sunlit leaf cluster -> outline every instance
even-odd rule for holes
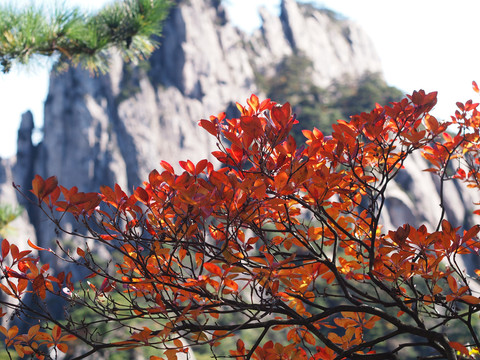
[[[289,133],[297,122],[288,103],[283,105],[251,95],[245,106],[237,104],[241,116],[229,120],[223,113],[198,122],[217,141],[218,149],[212,153],[221,165],[217,167],[205,159],[198,162],[180,161],[181,173],[162,160],[160,169],[152,171],[146,181],[129,194],[119,186],[101,188],[99,193],[85,193],[58,185],[56,178],[35,177],[31,186],[37,204],[61,231],[85,240],[69,250],[59,242],[60,250],[44,249],[30,243],[33,250],[55,254],[58,260],[86,269],[90,275],[75,283],[70,272],[55,275],[48,265],[41,265],[29,250],[23,251],[3,240],[0,267],[3,273],[2,293],[6,299],[1,301],[3,312],[27,313],[28,305],[21,300],[27,291],[36,298],[37,317],[42,331],[50,329],[72,335],[89,347],[89,355],[106,348],[129,349],[146,346],[160,349],[152,359],[176,359],[176,354],[201,345],[209,345],[213,355],[244,359],[399,359],[410,349],[420,352],[420,358],[473,359],[479,351],[478,324],[480,300],[476,283],[480,270],[468,275],[457,260],[463,255],[479,256],[479,224],[465,230],[447,220],[443,211],[436,228],[406,224],[396,229],[383,228],[380,217],[385,208],[386,191],[413,152],[420,152],[431,164],[427,170],[439,177],[439,182],[453,181],[473,189],[479,188],[480,115],[474,102],[459,103],[457,113],[447,121],[439,121],[428,113],[436,103],[436,93],[417,92],[398,102],[335,123],[329,136],[316,129],[304,131],[305,143],[299,145]],[[93,326],[69,317],[60,322],[49,316],[49,298],[60,298],[71,305],[91,308],[99,316],[94,322],[127,329],[124,340],[109,340],[109,331],[98,335]],[[37,335],[19,334],[14,327],[2,329],[7,347],[15,346],[42,357],[45,346],[57,346],[61,338],[53,335],[46,345],[32,345],[39,341]],[[86,235],[71,230],[62,223],[67,214],[86,227]],[[282,330],[286,338],[281,342],[270,340],[268,334]],[[94,248],[107,248],[112,259],[98,258]],[[227,337],[235,337],[236,348],[226,349],[221,346]],[[246,331],[259,334],[252,343],[241,336]],[[454,337],[452,331],[462,331],[462,338]]]

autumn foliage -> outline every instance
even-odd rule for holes
[[[480,301],[477,282],[480,270],[468,275],[457,260],[468,253],[478,257],[480,225],[465,229],[446,220],[444,212],[435,227],[404,225],[395,230],[381,227],[387,189],[413,152],[419,152],[431,163],[427,170],[437,175],[440,183],[454,180],[476,191],[480,188],[480,115],[474,102],[459,103],[454,117],[441,122],[429,113],[436,103],[436,93],[416,92],[400,101],[336,122],[329,137],[316,129],[304,132],[306,144],[297,144],[289,134],[296,121],[288,103],[283,105],[251,95],[237,119],[226,119],[224,113],[198,123],[216,139],[219,149],[212,154],[218,161],[179,161],[182,172],[177,174],[169,163],[161,161],[161,170],[153,170],[145,183],[130,194],[119,186],[101,188],[99,193],[84,193],[58,185],[56,178],[35,177],[32,186],[37,204],[59,229],[76,236],[79,242],[71,249],[59,241],[56,250],[41,248],[29,242],[31,250],[22,251],[5,239],[1,245],[2,297],[2,317],[17,317],[30,325],[25,334],[7,320],[0,328],[7,346],[23,357],[31,354],[43,360],[67,350],[71,344],[83,343],[85,351],[78,358],[107,348],[128,349],[147,346],[160,349],[151,359],[175,359],[178,354],[200,345],[209,346],[214,355],[242,359],[381,359],[404,358],[412,348],[425,359],[474,359],[480,347],[479,326]],[[38,261],[41,252],[48,252],[67,267],[59,273]],[[96,314],[89,323],[67,313],[74,307],[88,308]],[[56,320],[49,308],[59,298],[67,305],[65,318]],[[67,213],[88,230],[77,234],[62,225]],[[88,275],[72,281],[72,273],[80,266]],[[122,339],[108,338],[113,329],[124,328]],[[100,248],[112,254],[108,260],[97,255]],[[242,334],[257,334],[249,343]],[[281,341],[275,340],[275,333],[282,333]],[[99,334],[99,323],[107,330]],[[24,301],[27,292],[32,301]]]

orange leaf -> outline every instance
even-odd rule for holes
[[[59,343],[61,344],[57,344],[56,346],[61,352],[66,353],[68,350],[68,345],[63,343]]]
[[[250,97],[250,99],[247,99],[247,104],[256,112],[258,109],[259,104],[259,100],[257,96],[254,94],[253,93]]]
[[[364,325],[364,327],[368,329],[372,329],[374,326],[376,322],[380,320],[380,317],[378,316],[372,316]]]
[[[342,344],[344,341],[340,336],[332,332],[328,334],[328,339],[334,343],[337,344]]]
[[[458,289],[458,286],[456,281],[450,274],[447,279],[449,286],[453,293],[457,293]]]
[[[289,103],[288,102],[283,105],[283,106],[279,107],[277,106],[272,108],[271,113],[272,120],[282,128],[282,129],[286,127],[287,124],[291,117],[291,108]]]
[[[206,270],[220,277],[222,277],[222,272],[220,268],[216,265],[212,263],[204,263],[203,266]]]
[[[55,325],[52,330],[52,337],[55,342],[58,342],[59,338],[60,340],[62,330],[61,329],[58,325]]]
[[[27,242],[30,247],[36,250],[41,251],[47,251],[51,252],[51,249],[48,249],[40,247],[36,245],[32,242],[30,241],[32,240],[28,239]]]
[[[304,337],[304,339],[307,343],[311,345],[315,345],[316,343],[316,341],[313,335],[309,332],[305,332]]]
[[[164,353],[167,357],[168,360],[177,360],[177,354],[179,351],[175,349],[167,349],[169,350],[165,350]]]
[[[15,351],[18,355],[20,358],[24,358],[24,357],[26,353],[25,351],[26,347],[23,346],[18,344],[14,344]]]
[[[0,289],[5,293],[10,296],[13,296],[13,294],[10,289],[5,286],[5,285],[0,283]]]
[[[238,291],[238,284],[234,281],[229,278],[225,278],[224,280],[224,284],[228,287],[230,288],[234,291]]]
[[[38,332],[40,328],[40,325],[39,324],[32,326],[28,331],[28,339],[31,339],[35,337]]]
[[[177,339],[173,339],[175,340],[173,341],[175,346],[178,348],[183,348],[183,344],[181,340]]]
[[[17,335],[18,333],[18,327],[16,326],[14,326],[8,330],[7,333],[7,338],[11,339]]]
[[[259,117],[257,116],[242,116],[240,120],[241,126],[242,128],[245,132],[246,133],[253,138],[257,138],[261,137],[264,133],[263,127]]]
[[[108,241],[115,240],[117,236],[118,235],[112,234],[114,235],[102,234],[104,235],[100,235],[100,238],[103,240]]]
[[[36,174],[34,178],[32,181],[32,188],[31,192],[41,201],[47,196],[55,190],[58,185],[58,182],[56,177],[54,176],[50,177],[45,181],[41,176],[37,175]]]
[[[60,338],[59,341],[62,342],[72,341],[77,339],[77,337],[73,335],[69,334],[67,335],[65,335]]]
[[[275,186],[277,190],[278,191],[282,190],[286,185],[288,181],[289,176],[288,175],[286,172],[280,172],[279,174],[275,176],[275,181],[274,179]]]
[[[460,299],[472,305],[476,305],[480,304],[480,298],[470,295],[462,295]]]
[[[434,116],[428,115],[426,115],[425,118],[425,122],[427,129],[434,133],[438,130],[439,125],[437,120]]]
[[[472,85],[473,89],[477,94],[478,92],[479,94],[480,90],[476,82],[474,81],[472,81]]]

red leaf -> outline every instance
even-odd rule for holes
[[[149,196],[146,190],[140,187],[137,187],[134,193],[134,195],[136,199],[144,204],[148,204],[149,200]]]
[[[160,165],[167,171],[172,174],[174,174],[174,170],[172,166],[167,162],[162,160],[161,162],[160,160]]]
[[[45,182],[41,176],[37,175],[36,174],[34,178],[32,181],[32,190],[31,190],[34,195],[41,200],[41,199],[43,196],[44,189],[45,185]]]
[[[285,128],[288,122],[291,117],[291,108],[289,103],[285,103],[282,107],[276,106],[271,109],[271,117],[274,122],[282,129]]]
[[[7,239],[4,239],[2,242],[1,248],[2,252],[2,259],[6,259],[5,258],[8,254],[10,250],[10,245]]]
[[[156,187],[160,185],[161,183],[161,177],[157,170],[155,170],[155,169],[151,171],[149,175],[149,183],[154,187]],[[168,163],[167,164],[171,167]]]
[[[459,168],[458,168],[457,172],[453,177],[453,178],[462,180],[466,179],[466,173],[463,169]]]
[[[46,297],[46,289],[45,280],[43,276],[44,275],[39,274],[33,281],[33,290],[43,301]]]
[[[57,187],[58,185],[58,181],[56,176],[51,176],[45,181],[44,188],[44,192],[43,197],[45,197],[52,193]]]
[[[184,161],[179,161],[179,165],[185,170],[189,173],[193,175],[195,174],[195,166],[191,160],[187,160],[186,162]]]
[[[225,278],[224,280],[224,284],[228,287],[230,288],[234,291],[238,291],[238,284],[234,281],[229,278]]]
[[[464,355],[467,356],[469,355],[469,352],[467,348],[463,345],[457,342],[452,341],[448,343],[452,348],[458,351]]]
[[[36,175],[32,181],[32,188],[31,192],[41,201],[50,194],[57,188],[58,184],[57,178],[54,176],[50,177],[45,181],[40,175]]]
[[[261,137],[264,133],[264,131],[260,118],[256,116],[242,116],[240,119],[240,123],[242,128],[245,132],[247,134],[253,139]]]
[[[126,194],[117,183],[114,187],[116,198],[116,200],[118,204],[123,200],[127,198],[127,196]],[[95,196],[95,193],[88,193],[83,195],[86,197],[87,197],[88,194],[90,197]],[[91,201],[86,199],[85,200],[82,196],[82,202],[85,201]]]
[[[217,127],[215,124],[208,120],[203,119],[201,120],[200,120],[198,124],[203,128],[208,131],[211,135],[216,136],[218,135]]]
[[[195,168],[195,170],[194,175],[198,175],[203,172],[203,171],[206,167],[208,164],[208,160],[204,159],[198,162]]]
[[[10,296],[13,296],[13,294],[9,288],[8,288],[4,285],[0,283],[0,290],[1,290],[5,293]]]
[[[28,238],[27,242],[30,247],[36,250],[41,251],[50,251],[51,253],[51,249],[48,249],[40,247],[31,242],[30,238],[29,240]]]
[[[460,299],[472,305],[476,305],[480,304],[480,298],[470,295],[462,295]]]
[[[68,350],[68,345],[63,343],[59,343],[61,344],[57,344],[56,346],[61,352],[66,353]]]
[[[467,231],[465,232],[463,237],[464,241],[466,241],[471,239],[476,236],[480,231],[480,225],[475,225]]]
[[[473,89],[477,94],[478,92],[479,94],[480,90],[476,82],[474,81],[472,83]]]
[[[425,122],[427,129],[434,133],[436,133],[438,129],[439,125],[437,120],[434,116],[428,115],[426,115],[425,118]]]
[[[108,241],[115,240],[117,235],[104,234],[99,237],[103,240]]]
[[[55,325],[53,329],[52,330],[52,336],[55,342],[56,342],[60,339],[62,330],[61,329],[58,325]]]
[[[237,350],[242,354],[244,354],[245,350],[245,346],[244,342],[240,339],[238,339],[237,342]]]
[[[287,173],[285,172],[279,172],[275,177],[274,181],[275,187],[277,191],[281,191],[287,184],[289,177]]]
[[[456,294],[458,290],[458,286],[456,281],[450,274],[447,279],[449,286],[453,293]]]

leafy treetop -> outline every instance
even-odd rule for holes
[[[463,230],[441,216],[435,229],[406,224],[396,229],[383,229],[380,219],[384,208],[386,191],[411,154],[418,151],[432,164],[428,171],[438,176],[440,183],[456,179],[466,187],[480,188],[480,115],[474,102],[458,103],[458,109],[450,121],[439,121],[429,113],[436,103],[436,94],[420,90],[402,100],[334,123],[332,135],[326,136],[317,129],[305,130],[306,143],[299,145],[289,133],[296,122],[288,103],[283,105],[251,95],[246,106],[238,105],[241,117],[227,120],[224,114],[200,120],[199,125],[216,138],[219,148],[212,153],[222,165],[216,169],[208,160],[179,162],[184,171],[178,175],[170,164],[161,161],[162,171],[153,170],[144,184],[129,195],[118,186],[101,188],[100,193],[84,193],[58,185],[55,177],[44,179],[36,175],[32,185],[37,204],[60,229],[86,241],[71,248],[59,241],[59,250],[45,249],[29,242],[34,251],[53,253],[60,261],[86,269],[90,275],[75,282],[70,272],[55,273],[30,250],[23,251],[6,240],[2,241],[0,262],[3,317],[10,313],[33,326],[26,332],[7,322],[0,327],[7,349],[14,349],[20,356],[33,355],[42,359],[82,342],[88,349],[75,355],[77,359],[111,348],[123,350],[141,347],[161,348],[150,359],[173,359],[190,347],[208,346],[214,356],[229,356],[235,359],[396,359],[415,354],[420,359],[474,359],[480,348],[478,329],[480,298],[475,286],[480,270],[467,275],[458,263],[459,256],[480,253],[479,224]],[[61,226],[67,213],[89,230],[85,236]],[[52,299],[61,299],[67,303],[65,320],[57,320],[51,313]],[[90,309],[98,316],[89,322],[71,316],[70,309],[77,307]],[[102,247],[108,249],[112,259],[99,258],[92,249]],[[281,343],[270,339],[275,331],[285,334]],[[127,329],[122,339],[112,335],[117,328]],[[256,330],[257,336],[250,342],[242,334]],[[236,337],[236,345],[226,349],[220,345]],[[27,292],[33,297],[33,306],[22,300]]]

